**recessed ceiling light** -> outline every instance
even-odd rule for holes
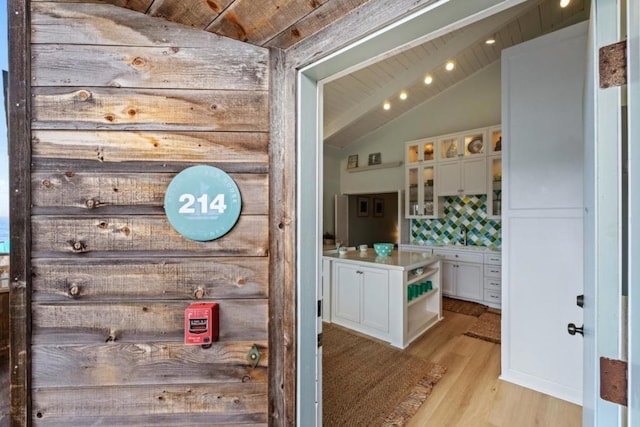
[[[424,80],[424,82],[425,84],[430,85],[432,83],[433,79],[431,75],[427,75]]]
[[[565,8],[570,4],[570,0],[560,0],[560,6],[561,8]]]
[[[391,107],[391,106],[390,102],[386,101],[383,105],[383,109],[385,110],[389,110]]]
[[[495,38],[492,37],[488,39],[485,42],[486,44],[491,45],[495,43],[496,42]]]
[[[407,92],[406,91],[402,91],[401,93],[400,91],[399,98],[402,100],[406,100],[408,96]]]
[[[448,61],[445,66],[445,69],[448,71],[452,71],[455,67],[455,63],[452,61]]]

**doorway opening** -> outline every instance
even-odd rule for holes
[[[419,14],[379,34],[372,36],[349,49],[358,49],[364,45],[366,50],[373,51],[372,59],[362,62],[353,62],[341,52],[323,62],[321,67],[314,65],[302,70],[299,75],[300,99],[298,115],[305,118],[301,123],[300,153],[307,173],[299,175],[301,189],[317,195],[312,208],[307,205],[301,208],[306,212],[314,210],[316,216],[309,217],[309,221],[316,230],[316,236],[303,235],[300,231],[300,247],[315,249],[300,254],[299,283],[308,283],[307,279],[315,280],[316,285],[322,282],[320,263],[321,257],[321,237],[324,231],[320,216],[327,211],[322,205],[327,202],[327,196],[323,197],[322,176],[328,172],[323,159],[323,147],[316,142],[324,140],[322,126],[323,111],[321,106],[326,95],[324,90],[332,81],[365,65],[379,59],[381,55],[389,56],[389,45],[375,38],[382,37],[405,25],[421,21],[420,28],[412,32],[405,27],[392,36],[400,40],[395,40],[391,51],[398,52],[424,42],[450,33],[455,30],[493,16],[523,2],[515,1],[502,4],[495,3],[491,6],[484,5],[473,11],[469,10],[474,6],[458,6],[447,11],[458,13],[445,19],[428,16],[444,10],[435,7],[447,7],[447,3],[438,3],[431,12]],[[302,336],[308,331],[314,337],[322,326],[312,314],[304,318],[305,307],[312,309],[311,301],[300,299],[298,330]],[[301,379],[299,383],[300,397],[299,414],[303,414],[306,407],[304,397],[305,389],[311,395],[310,385]],[[317,169],[315,174],[309,174],[306,161],[310,159]],[[300,356],[308,360],[310,353],[303,355],[309,350],[300,345]],[[339,169],[347,168],[346,164],[337,163]],[[309,230],[300,221],[301,230]],[[429,22],[429,18],[435,18],[437,22]],[[349,56],[356,58],[362,58],[357,54]],[[309,122],[305,123],[307,118],[314,118]],[[312,154],[318,155],[315,159],[311,158]],[[352,188],[347,188],[348,192],[354,192]],[[387,191],[386,187],[378,191]],[[313,236],[313,241],[306,241]],[[367,187],[366,192],[373,191]],[[383,160],[386,153],[382,152]],[[345,183],[339,183],[343,188]],[[321,371],[318,366],[316,372]]]

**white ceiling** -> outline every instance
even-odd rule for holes
[[[407,50],[325,84],[324,89],[324,144],[339,148],[344,148],[392,120],[412,109],[499,59],[501,50],[556,30],[588,19],[590,0],[572,0],[569,6],[563,9],[559,5],[559,0],[531,0],[515,7]],[[455,61],[456,67],[452,72],[445,71],[444,64],[451,59]],[[426,86],[423,80],[427,74],[433,75],[433,84]],[[408,93],[408,98],[402,102],[398,95],[403,89]],[[391,109],[386,112],[381,106],[387,100],[391,102]],[[492,35],[496,41],[492,46],[484,42]]]

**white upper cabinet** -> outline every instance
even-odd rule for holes
[[[405,187],[406,195],[405,218],[430,218],[442,216],[442,202],[438,199],[444,196],[456,196],[476,194],[486,194],[490,191],[489,182],[488,156],[500,156],[501,148],[501,134],[499,125],[486,128],[480,128],[452,134],[438,136],[407,142],[405,146]]]
[[[405,158],[405,165],[414,165],[426,162],[434,162],[436,159],[436,140],[422,139],[424,140],[417,140],[406,143]]]

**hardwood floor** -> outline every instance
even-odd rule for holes
[[[445,319],[408,347],[407,351],[416,356],[439,363],[447,367],[447,373],[434,388],[432,393],[406,427],[436,426],[469,427],[481,426],[522,427],[536,426],[559,427],[581,427],[582,420],[581,407],[498,379],[500,372],[500,345],[469,337],[463,335],[474,321],[475,317],[444,311]]]

